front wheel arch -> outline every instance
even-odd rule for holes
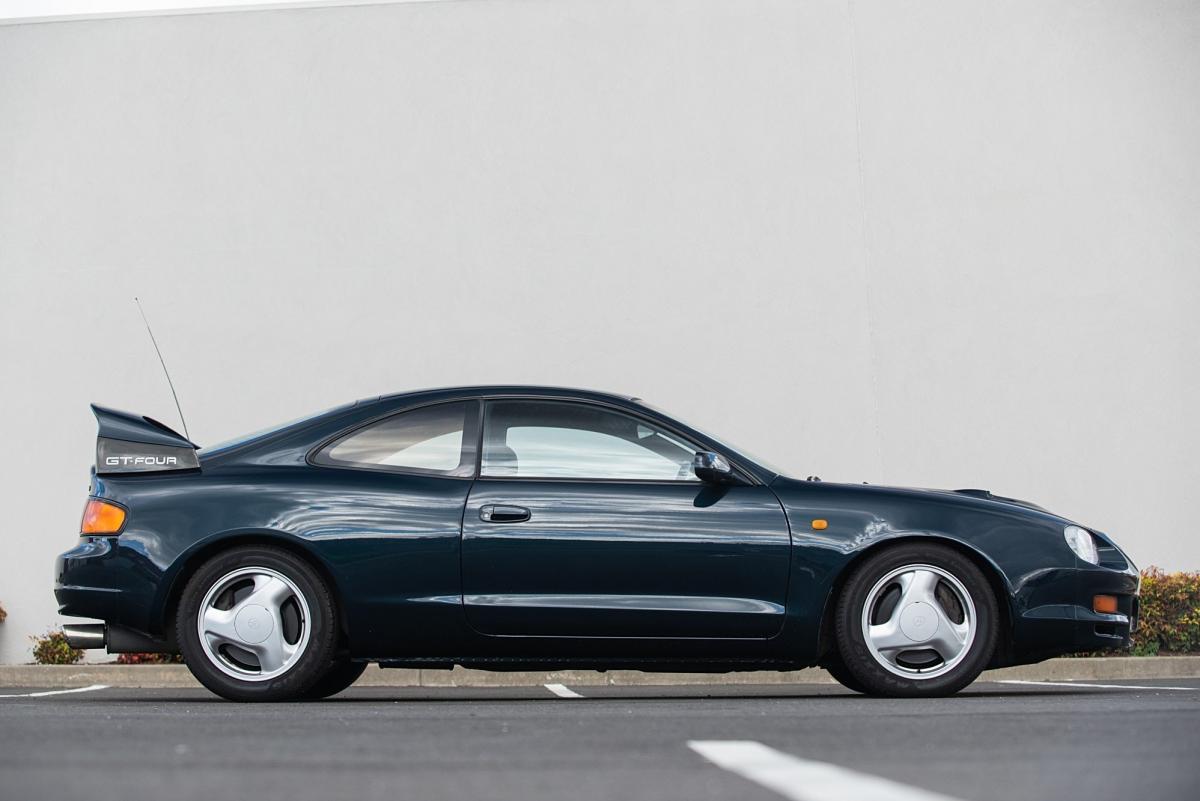
[[[942,535],[903,535],[875,542],[855,553],[852,559],[842,566],[825,599],[818,634],[818,664],[823,664],[830,659],[838,657],[834,632],[834,618],[838,600],[846,581],[862,562],[885,550],[906,544],[920,543],[942,545],[953,549],[973,562],[983,574],[996,600],[999,614],[996,650],[989,667],[999,667],[1011,663],[1013,646],[1013,638],[1011,598],[1004,575],[996,565],[979,551],[960,540]]]
[[[160,609],[160,623],[161,629],[168,642],[177,643],[177,634],[174,630],[174,623],[183,592],[189,580],[201,566],[220,552],[238,547],[260,545],[282,549],[303,560],[319,574],[332,593],[338,618],[339,648],[345,649],[349,640],[349,627],[342,593],[339,584],[328,566],[304,544],[292,537],[277,532],[265,531],[246,531],[226,534],[209,539],[183,557],[183,563],[175,573]]]

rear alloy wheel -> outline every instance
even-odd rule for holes
[[[337,629],[331,594],[318,574],[305,561],[286,551],[263,546],[234,548],[203,564],[186,585],[177,614],[176,631],[185,661],[197,679],[216,694],[235,701],[282,700],[304,697],[336,664],[333,657]]]
[[[989,584],[977,566],[961,553],[941,545],[915,543],[889,548],[871,558],[856,570],[844,586],[837,608],[837,641],[844,668],[866,693],[893,696],[935,696],[953,694],[973,681],[990,661],[996,642],[997,603]]]

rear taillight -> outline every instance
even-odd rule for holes
[[[123,508],[115,504],[95,498],[90,498],[85,505],[80,531],[81,535],[114,535],[119,533],[124,525],[127,514]]]

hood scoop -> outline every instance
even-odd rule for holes
[[[985,489],[968,488],[951,490],[953,493],[993,501],[1011,504],[1043,512],[1047,511],[1042,507],[1027,501],[996,495]]]

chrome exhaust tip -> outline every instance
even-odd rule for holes
[[[100,649],[106,646],[107,637],[105,624],[79,624],[63,626],[63,632],[69,646],[75,649]]]

